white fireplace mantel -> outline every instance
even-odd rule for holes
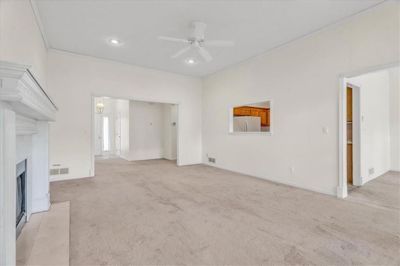
[[[21,157],[20,153],[22,149],[27,155],[29,176],[27,197],[30,197],[27,209],[27,216],[31,213],[48,210],[50,204],[49,189],[48,130],[48,121],[55,121],[56,106],[29,70],[29,66],[0,61],[0,212],[0,265],[15,265],[16,217],[16,165],[21,158],[17,158],[17,154]],[[22,143],[27,140],[28,144]]]
[[[38,120],[47,121],[54,121],[57,108],[53,102],[40,85],[29,70],[29,66],[9,63],[7,62],[0,62],[0,101],[7,102],[15,112],[20,115]]]

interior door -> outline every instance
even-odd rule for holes
[[[102,155],[109,154],[109,153],[111,149],[111,142],[109,142],[113,139],[109,136],[111,136],[111,130],[110,132],[111,124],[110,116],[104,115],[102,117]]]
[[[103,118],[101,114],[96,114],[95,117],[95,155],[102,155],[103,145],[102,137],[103,133],[103,126],[102,124]]]
[[[118,113],[115,122],[115,151],[117,155],[120,155],[121,149],[121,113]]]

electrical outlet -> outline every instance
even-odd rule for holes
[[[368,171],[369,175],[370,176],[374,174],[374,171],[375,173],[373,166],[371,169],[370,167]]]
[[[216,159],[211,157],[208,157],[208,161],[211,163],[216,163]]]
[[[293,175],[294,175],[295,169],[292,165],[289,169],[290,169],[290,174]]]

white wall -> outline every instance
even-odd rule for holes
[[[27,65],[31,66],[31,71],[42,87],[46,90],[47,84],[46,78],[47,74],[47,49],[42,38],[40,30],[37,24],[33,10],[29,0],[0,0],[0,60]]]
[[[205,78],[203,88],[203,161],[207,163],[206,155],[217,158],[215,166],[267,179],[329,194],[336,194],[339,178],[338,146],[339,82],[339,74],[390,63],[399,60],[399,2],[390,1],[384,4],[317,33],[286,45]],[[236,105],[262,101],[267,99],[273,100],[273,123],[274,132],[272,136],[252,135],[228,135],[229,123],[229,108]]]
[[[0,0],[0,61],[4,61],[26,65],[30,66],[30,70],[35,78],[43,89],[47,90],[47,49],[38,26],[33,9],[29,0],[20,0],[16,1],[10,0]],[[33,161],[27,166],[31,171],[30,175],[32,184],[32,211],[35,212],[47,210],[49,201],[48,188],[48,169],[47,152],[48,148],[47,129],[48,125],[47,122],[38,122],[38,127],[39,133],[32,136],[18,136],[16,146],[17,162],[31,156]]]
[[[390,123],[391,129],[390,127],[391,153],[391,170],[400,171],[400,67],[396,68],[389,69],[390,91]]]
[[[200,79],[133,66],[100,59],[52,50],[49,50],[48,59],[48,92],[57,104],[59,109],[57,113],[56,122],[51,124],[50,131],[50,156],[51,164],[59,164],[63,167],[70,167],[70,173],[65,178],[71,178],[84,177],[92,175],[92,146],[91,123],[92,119],[91,96],[111,96],[115,98],[141,100],[156,102],[179,103],[180,141],[178,150],[181,165],[201,163],[201,150],[202,146],[201,127],[201,92],[202,84]]]
[[[163,141],[164,136],[163,117],[164,119],[163,110],[163,104],[138,101],[130,101],[130,125],[129,129],[130,139],[129,141],[130,145],[130,149],[129,160],[141,160],[158,159],[163,157]]]
[[[383,70],[355,77],[348,79],[348,82],[360,88],[360,114],[361,118],[360,123],[360,159],[361,185],[389,171],[391,167],[391,162],[390,113],[390,82],[388,70]]]

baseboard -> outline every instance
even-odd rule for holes
[[[77,177],[71,176],[61,176],[57,177],[51,177],[49,181],[52,182],[64,181],[71,180],[87,178],[93,177],[95,176],[75,176]]]
[[[336,187],[331,189],[324,189],[312,187],[300,186],[298,184],[291,182],[282,182],[281,180],[267,177],[259,176],[237,171],[222,167],[214,164],[208,163],[202,163],[204,164],[213,167],[237,173],[256,178],[273,182],[279,184],[281,184],[293,187],[318,193],[337,197],[337,189]]]
[[[381,176],[386,174],[391,171],[393,170],[386,170],[382,172],[374,175],[375,176],[363,178],[362,179],[361,178],[362,182],[361,181],[362,185],[364,185],[369,182]]]
[[[120,154],[119,156],[120,158],[125,160],[128,161],[129,161],[129,157],[124,154]]]
[[[129,158],[128,161],[142,161],[151,160],[164,159],[163,156],[147,156],[149,157],[133,158]]]
[[[348,196],[348,192],[347,187],[343,187],[339,186],[337,188],[337,197],[342,199],[347,197]]]
[[[176,156],[175,158],[169,158],[171,157],[164,156],[163,159],[169,160],[174,161],[172,160],[177,160]]]

